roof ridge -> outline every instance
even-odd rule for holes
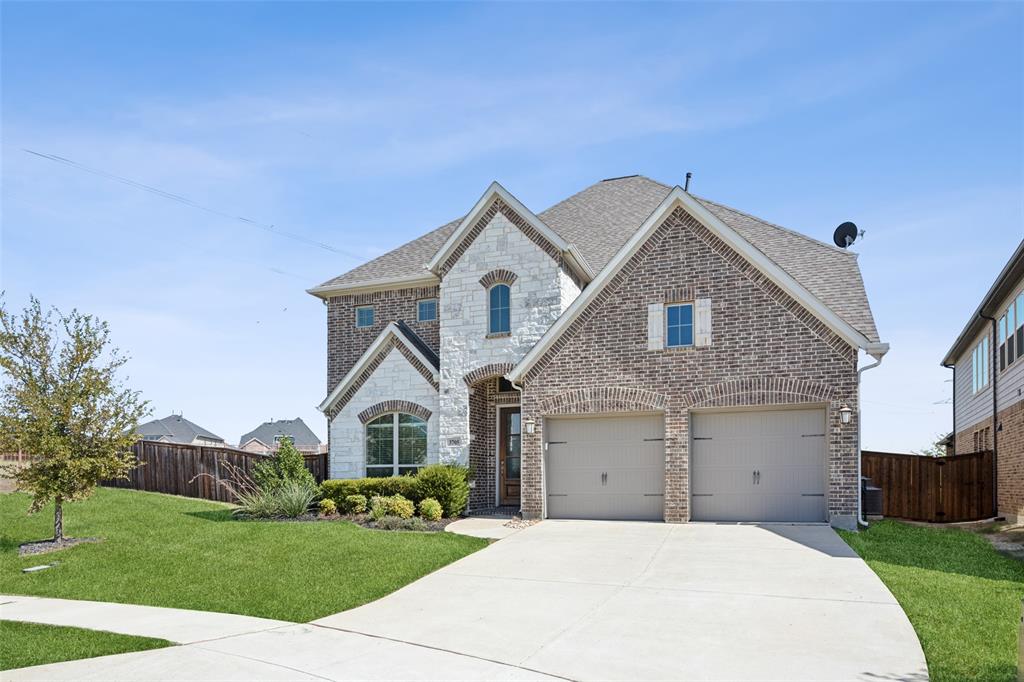
[[[667,185],[642,174],[634,174],[623,176],[604,179],[589,185],[540,211],[536,214],[539,218],[543,213],[546,213],[564,204],[581,195],[585,192],[595,187],[604,183],[635,178],[643,179],[658,185],[668,191],[672,190],[672,186]]]
[[[820,246],[826,247],[836,252],[857,258],[859,254],[836,246],[817,239],[794,229],[785,227],[759,217],[725,204],[697,195],[690,193],[694,198],[703,203],[713,204],[718,207],[738,214],[768,226],[796,236]]]

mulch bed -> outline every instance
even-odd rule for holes
[[[394,530],[386,528],[379,528],[376,522],[367,514],[348,514],[344,515],[336,514],[326,516],[312,512],[293,518],[286,517],[269,519],[243,519],[248,521],[269,522],[288,522],[292,523],[315,522],[347,521],[366,528],[380,530]],[[427,532],[434,532],[443,531],[447,525],[459,519],[444,518],[436,522],[423,521],[424,527],[415,530]]]
[[[84,538],[65,538],[60,541],[49,540],[26,543],[19,546],[19,556],[39,555],[64,549],[80,544],[101,542],[103,538],[93,537],[88,537]]]

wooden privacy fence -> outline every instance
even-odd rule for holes
[[[140,465],[131,471],[127,480],[107,481],[103,485],[229,502],[235,501],[219,482],[231,476],[224,461],[251,475],[255,465],[268,456],[230,448],[214,447],[140,440],[133,447],[133,451]],[[304,454],[305,465],[313,474],[318,483],[323,482],[327,467],[327,453]]]
[[[862,474],[871,479],[872,484],[882,489],[883,516],[933,522],[951,522],[975,520],[991,517],[995,514],[993,488],[993,452],[989,451],[943,457],[862,451]]]

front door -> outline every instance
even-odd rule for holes
[[[520,409],[516,408],[504,408],[499,410],[500,419],[499,438],[499,501],[500,505],[518,505],[520,501],[521,430],[521,422]]]

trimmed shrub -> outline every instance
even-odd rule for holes
[[[379,496],[372,498],[370,505],[370,514],[374,520],[379,520],[386,516],[393,516],[405,519],[411,518],[414,515],[415,507],[413,502],[399,495],[391,496]]]
[[[363,495],[355,494],[353,495],[348,495],[345,499],[345,507],[348,513],[357,514],[361,514],[366,513],[368,505],[367,498]]]
[[[331,499],[323,499],[318,503],[318,508],[321,515],[330,516],[337,513],[337,507],[335,502]]]
[[[440,503],[433,498],[426,498],[419,503],[418,508],[420,516],[427,521],[439,521],[442,517],[443,513],[443,509]]]
[[[460,465],[438,464],[428,466],[419,470],[416,478],[421,499],[432,498],[441,504],[444,516],[449,517],[456,517],[464,511],[469,500],[468,468]]]
[[[305,466],[303,456],[288,439],[282,439],[276,452],[273,456],[256,464],[253,470],[252,478],[261,488],[270,489],[291,481],[299,481],[315,488],[316,484],[314,477]]]
[[[429,530],[422,518],[415,517],[409,518],[403,518],[396,516],[385,516],[375,521],[375,527],[382,530],[396,530],[419,531],[425,531]]]
[[[344,479],[333,479],[325,481],[320,488],[322,497],[333,499],[340,509],[346,509],[345,499],[351,495],[362,495],[369,500],[376,496],[384,497],[398,495],[417,503],[425,497],[420,492],[418,479],[408,475],[379,478]]]

